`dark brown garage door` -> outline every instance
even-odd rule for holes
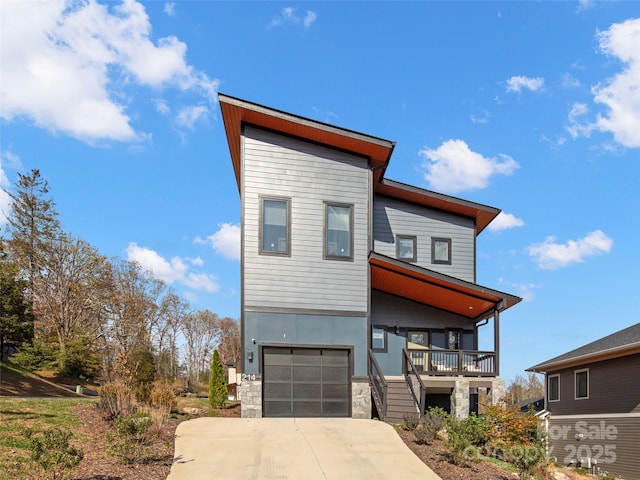
[[[269,417],[350,417],[350,373],[349,350],[301,348],[263,347],[263,416]]]

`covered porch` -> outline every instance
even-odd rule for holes
[[[423,413],[429,404],[428,398],[450,399],[451,409],[460,415],[469,415],[469,406],[478,387],[493,393],[503,392],[504,384],[498,377],[500,372],[500,313],[522,300],[518,297],[372,252],[369,259],[372,294],[371,335],[371,350],[369,354],[369,369],[374,397],[378,410],[384,407],[385,379],[391,380],[404,379],[417,411]],[[485,333],[484,344],[490,343],[489,348],[479,349],[479,328],[486,325],[489,330]]]

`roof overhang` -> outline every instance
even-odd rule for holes
[[[219,101],[237,183],[241,188],[241,145],[242,125],[247,124],[266,129],[275,131],[352,153],[367,158],[377,180],[380,178],[390,159],[395,143],[390,141],[302,117],[222,94],[218,94]]]
[[[538,373],[546,373],[552,371],[584,365],[590,363],[613,359],[621,357],[640,353],[640,342],[633,343],[588,354],[577,356],[556,361],[553,360],[545,362],[529,368],[526,371]]]
[[[424,268],[373,252],[369,256],[371,279],[371,288],[462,316],[477,321],[487,318],[495,311],[503,311],[520,302],[521,298]]]
[[[472,218],[475,222],[476,235],[480,234],[487,226],[502,211],[497,208],[473,202],[405,184],[400,182],[383,178],[373,185],[376,193],[432,208],[437,209]]]

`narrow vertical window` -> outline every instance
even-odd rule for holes
[[[396,235],[396,255],[398,259],[413,262],[417,261],[417,250],[416,252],[417,236],[401,235]]]
[[[371,347],[373,351],[382,352],[387,352],[387,333],[385,327],[372,326]]]
[[[451,264],[451,238],[432,238],[432,264]]]
[[[575,399],[584,399],[588,398],[589,394],[589,369],[575,371]]]
[[[325,206],[325,257],[336,259],[353,259],[353,238],[352,234],[353,222],[353,205],[327,204]]]
[[[559,375],[551,375],[548,379],[548,401],[559,401],[560,397],[559,386]]]
[[[260,252],[264,254],[277,254],[290,255],[289,207],[290,203],[289,199],[274,199],[262,198],[262,204],[261,215],[262,219],[261,224],[261,235]]]

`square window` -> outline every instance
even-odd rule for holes
[[[589,386],[589,369],[575,371],[575,399],[584,399],[588,398]]]
[[[400,235],[396,235],[396,258],[403,260],[413,262],[417,260],[417,236]]]
[[[548,379],[548,401],[559,401],[560,397],[559,386],[559,375],[551,375]]]
[[[432,264],[451,264],[451,238],[432,238]]]
[[[325,206],[325,258],[350,260],[353,259],[353,237],[352,233],[353,225],[353,205],[334,204],[326,203]]]
[[[290,199],[262,198],[260,241],[260,254],[290,255],[290,233],[289,229],[290,215]]]
[[[382,352],[387,352],[387,333],[385,327],[380,327],[372,326],[371,347],[373,351]]]

